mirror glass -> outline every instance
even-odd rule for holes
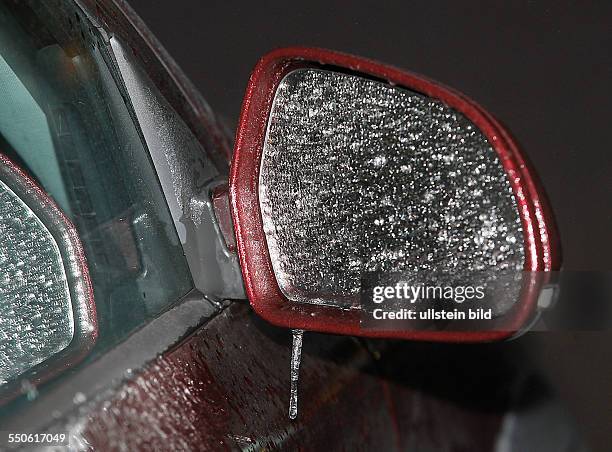
[[[264,229],[275,276],[282,291],[289,300],[305,303],[326,304],[347,308],[358,307],[361,280],[365,272],[403,272],[425,283],[426,274],[446,275],[454,285],[476,273],[492,280],[505,271],[516,275],[524,266],[523,233],[516,201],[507,176],[494,149],[480,130],[464,116],[441,102],[412,91],[362,76],[313,68],[294,70],[286,75],[276,91],[269,118],[260,169],[259,197]],[[521,285],[510,284],[509,300],[516,300]]]
[[[0,278],[0,386],[66,348],[73,339],[75,329],[71,296],[63,260],[57,243],[51,233],[31,208],[10,189],[4,182],[0,181]]]

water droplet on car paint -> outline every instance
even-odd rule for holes
[[[27,400],[30,401],[34,400],[38,396],[38,392],[37,387],[28,380],[23,380],[21,384],[21,389],[22,393],[26,395]]]
[[[86,396],[81,392],[76,392],[73,398],[73,402],[75,405],[79,405],[83,403],[87,400]]]

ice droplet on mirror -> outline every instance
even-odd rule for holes
[[[292,332],[292,350],[291,357],[290,380],[290,391],[289,414],[289,418],[293,420],[297,418],[298,410],[298,394],[299,372],[301,358],[304,330],[294,329]]]

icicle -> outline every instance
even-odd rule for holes
[[[293,420],[297,418],[298,410],[298,389],[299,371],[304,330],[294,329],[292,332],[293,338],[291,360],[290,387],[289,418]]]

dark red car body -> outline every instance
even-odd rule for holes
[[[66,429],[81,440],[80,448],[95,450],[347,450],[488,451],[497,449],[506,416],[521,399],[527,383],[534,377],[524,366],[521,343],[493,346],[489,344],[457,345],[401,342],[306,333],[300,380],[300,411],[297,421],[288,419],[290,331],[267,324],[256,315],[245,300],[219,300],[219,310],[207,316],[195,317],[190,306],[198,304],[194,297],[166,312],[97,362],[55,385],[48,393],[21,409],[13,418],[0,422],[1,430],[34,425],[43,430]],[[81,7],[107,30],[122,38],[163,95],[209,152],[211,160],[228,172],[232,154],[231,139],[167,53],[129,7],[122,0],[83,0]],[[537,269],[553,265],[558,256],[537,256]],[[156,338],[167,334],[170,339],[157,345]],[[135,350],[146,345],[148,351],[139,355]],[[512,139],[503,137],[511,148]],[[94,394],[85,393],[88,386]]]

